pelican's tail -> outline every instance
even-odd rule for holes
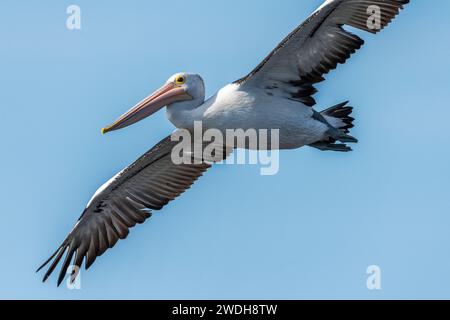
[[[354,127],[353,122],[355,119],[350,116],[353,110],[353,107],[347,105],[349,101],[346,101],[321,112],[320,115],[332,127],[329,131],[330,135],[326,139],[310,145],[310,146],[323,151],[329,151],[348,152],[353,150],[345,143],[358,143],[357,139],[349,135],[350,129]],[[337,143],[339,141],[342,143]]]

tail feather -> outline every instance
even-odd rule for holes
[[[310,146],[320,150],[323,151],[328,151],[345,152],[349,152],[353,151],[351,147],[350,148],[347,144],[341,143],[333,143],[325,141],[321,142],[318,142],[311,145]]]
[[[353,107],[347,106],[348,100],[323,111],[320,114],[324,119],[328,121],[330,125],[334,127],[332,131],[337,132],[334,136],[330,136],[323,140],[310,145],[310,146],[323,151],[327,151],[348,152],[353,150],[345,143],[356,143],[359,141],[350,135],[350,129],[354,127],[354,118],[350,116],[353,110]]]
[[[353,121],[355,120],[354,118],[349,115],[351,115],[353,111],[353,107],[349,106],[345,106],[350,102],[348,101],[347,101],[325,110],[321,112],[322,115],[339,119],[344,123],[344,125],[338,128],[340,129],[346,133],[350,133],[350,129],[354,127]]]

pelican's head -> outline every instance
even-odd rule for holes
[[[113,124],[102,129],[102,133],[105,133],[117,130],[131,125],[155,113],[165,106],[169,106],[181,104],[194,108],[203,103],[205,95],[205,91],[203,79],[198,74],[182,73],[177,73],[169,78],[167,82],[162,87],[139,103],[116,120]]]

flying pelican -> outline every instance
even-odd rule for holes
[[[223,130],[236,128],[280,129],[280,149],[292,149],[309,146],[322,150],[347,152],[352,150],[346,143],[357,143],[356,139],[349,135],[349,130],[353,127],[352,108],[343,103],[318,113],[312,108],[316,103],[313,95],[317,92],[313,85],[324,80],[323,76],[344,62],[363,45],[364,41],[343,27],[348,26],[375,34],[389,24],[410,0],[327,0],[291,33],[248,75],[224,87],[205,102],[205,89],[203,79],[198,74],[180,73],[170,77],[163,87],[139,103],[111,125],[101,130],[105,133],[129,126],[151,115],[166,106],[168,119],[179,129],[192,130],[194,121],[202,121],[203,127]],[[159,210],[189,188],[212,165],[205,161],[201,163],[175,165],[171,159],[171,151],[177,143],[169,136],[102,186],[93,196],[75,226],[57,250],[37,271],[52,261],[42,280],[46,281],[67,251],[58,278],[58,287],[63,280],[72,261],[74,267],[70,278],[73,282],[84,259],[86,269],[109,248],[113,247],[119,239],[125,239],[132,227],[143,222],[151,216],[151,210]]]

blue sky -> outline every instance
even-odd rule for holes
[[[7,1],[0,3],[0,102],[2,149],[1,217],[0,250],[3,256],[0,271],[0,298],[104,299],[108,298],[187,299],[334,299],[450,298],[450,184],[449,83],[449,1],[414,1],[387,30],[377,36],[365,35],[366,45],[348,63],[327,76],[327,81],[319,85],[317,110],[348,99],[355,108],[356,126],[352,133],[361,140],[352,154],[324,153],[308,148],[281,153],[280,173],[275,176],[261,177],[257,166],[220,166],[210,171],[190,191],[131,232],[129,238],[97,260],[91,270],[82,273],[82,290],[56,289],[54,276],[45,285],[33,271],[62,241],[97,188],[174,129],[162,113],[120,132],[102,137],[100,129],[160,85],[175,71],[192,71],[204,76],[209,94],[246,74],[287,34],[321,4],[322,0],[244,1],[55,1]],[[82,30],[66,30],[66,7],[74,2],[82,9]],[[374,264],[382,269],[382,290],[369,291],[366,286],[366,268]]]

